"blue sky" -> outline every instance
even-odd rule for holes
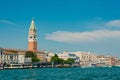
[[[9,48],[27,49],[28,39],[28,30],[33,16],[34,18],[37,29],[38,39],[38,45],[40,50],[42,50],[46,49],[47,51],[60,52],[65,51],[63,50],[72,51],[88,51],[99,54],[111,55],[120,56],[120,9],[119,0],[18,0],[20,1],[14,0],[0,0],[0,47]]]

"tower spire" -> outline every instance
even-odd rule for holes
[[[34,23],[34,18],[32,18],[32,23],[31,21],[30,29],[36,30],[35,21]]]

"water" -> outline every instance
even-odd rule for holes
[[[31,69],[22,69],[6,70],[1,70],[0,73],[0,80],[120,80],[120,68],[118,67],[114,67],[112,68],[47,68]]]

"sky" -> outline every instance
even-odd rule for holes
[[[67,51],[73,52],[80,51],[89,52],[99,54],[107,55],[111,55],[120,57],[120,4],[119,6],[120,0],[0,0],[0,47],[7,48],[27,49],[28,45],[28,33],[32,18],[34,18],[37,30],[38,44],[39,50],[45,50],[50,51],[56,53]]]

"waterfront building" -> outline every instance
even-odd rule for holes
[[[66,59],[70,58],[74,59],[76,63],[80,64],[81,67],[88,67],[89,65],[89,59],[90,61],[88,52],[79,52],[81,51],[75,52],[69,52],[65,51],[61,54],[58,54],[59,58],[61,58],[65,60],[68,60]]]
[[[97,59],[97,55],[93,53],[90,53],[89,56],[89,61],[91,66],[96,66],[97,62],[98,62]]]
[[[61,53],[63,54],[59,53],[61,54],[57,54],[59,58],[64,59],[62,60],[67,60],[69,58],[69,54],[65,52]]]
[[[89,56],[89,52],[76,52],[75,54],[79,57],[80,61],[80,66],[82,67],[86,67],[90,66],[89,61],[90,61]]]
[[[20,52],[22,51],[18,52],[18,63],[22,63],[21,64],[25,63],[25,52]]]
[[[24,51],[19,51],[17,52],[18,56],[18,63],[21,64],[28,63],[32,63],[32,58],[30,57],[25,57],[25,53],[27,52]]]
[[[47,62],[51,62],[51,59],[54,55],[55,57],[55,54],[51,52],[48,52],[46,57],[47,61]]]
[[[2,61],[2,62],[10,64],[14,64],[18,63],[18,56],[16,52],[9,52],[5,51],[7,52],[4,52],[3,58],[4,56],[4,61]]]
[[[62,59],[67,60],[69,58],[74,60],[76,62],[74,63],[79,63],[79,58],[74,54],[70,52],[65,51],[62,53],[58,54],[58,57]]]
[[[116,60],[117,62],[116,57],[110,56],[107,57],[105,57],[105,62],[106,66],[115,66],[116,64]]]
[[[117,66],[120,66],[120,60],[117,61]]]
[[[119,65],[119,61],[117,57],[109,56],[97,56],[98,61],[97,66],[115,66]]]
[[[76,62],[80,64],[81,67],[87,67],[96,66],[97,62],[97,55],[89,52],[83,52],[77,51],[79,52],[67,52],[71,55],[75,55],[76,57]]]
[[[98,55],[97,58],[97,65],[95,66],[101,67],[102,66],[106,66],[106,61],[105,56],[101,55]]]
[[[12,50],[14,49],[10,50],[11,49],[7,50],[1,49],[0,51],[3,51],[1,52],[0,53],[0,63],[13,64],[18,64],[31,63],[32,61],[30,57],[28,58],[25,57],[25,53],[27,52],[23,51],[18,51],[20,50],[16,51],[18,50]]]
[[[47,54],[43,51],[38,51],[40,52],[36,52],[34,53],[38,56],[37,57],[40,61],[41,62],[46,62],[47,61],[46,58]]]

